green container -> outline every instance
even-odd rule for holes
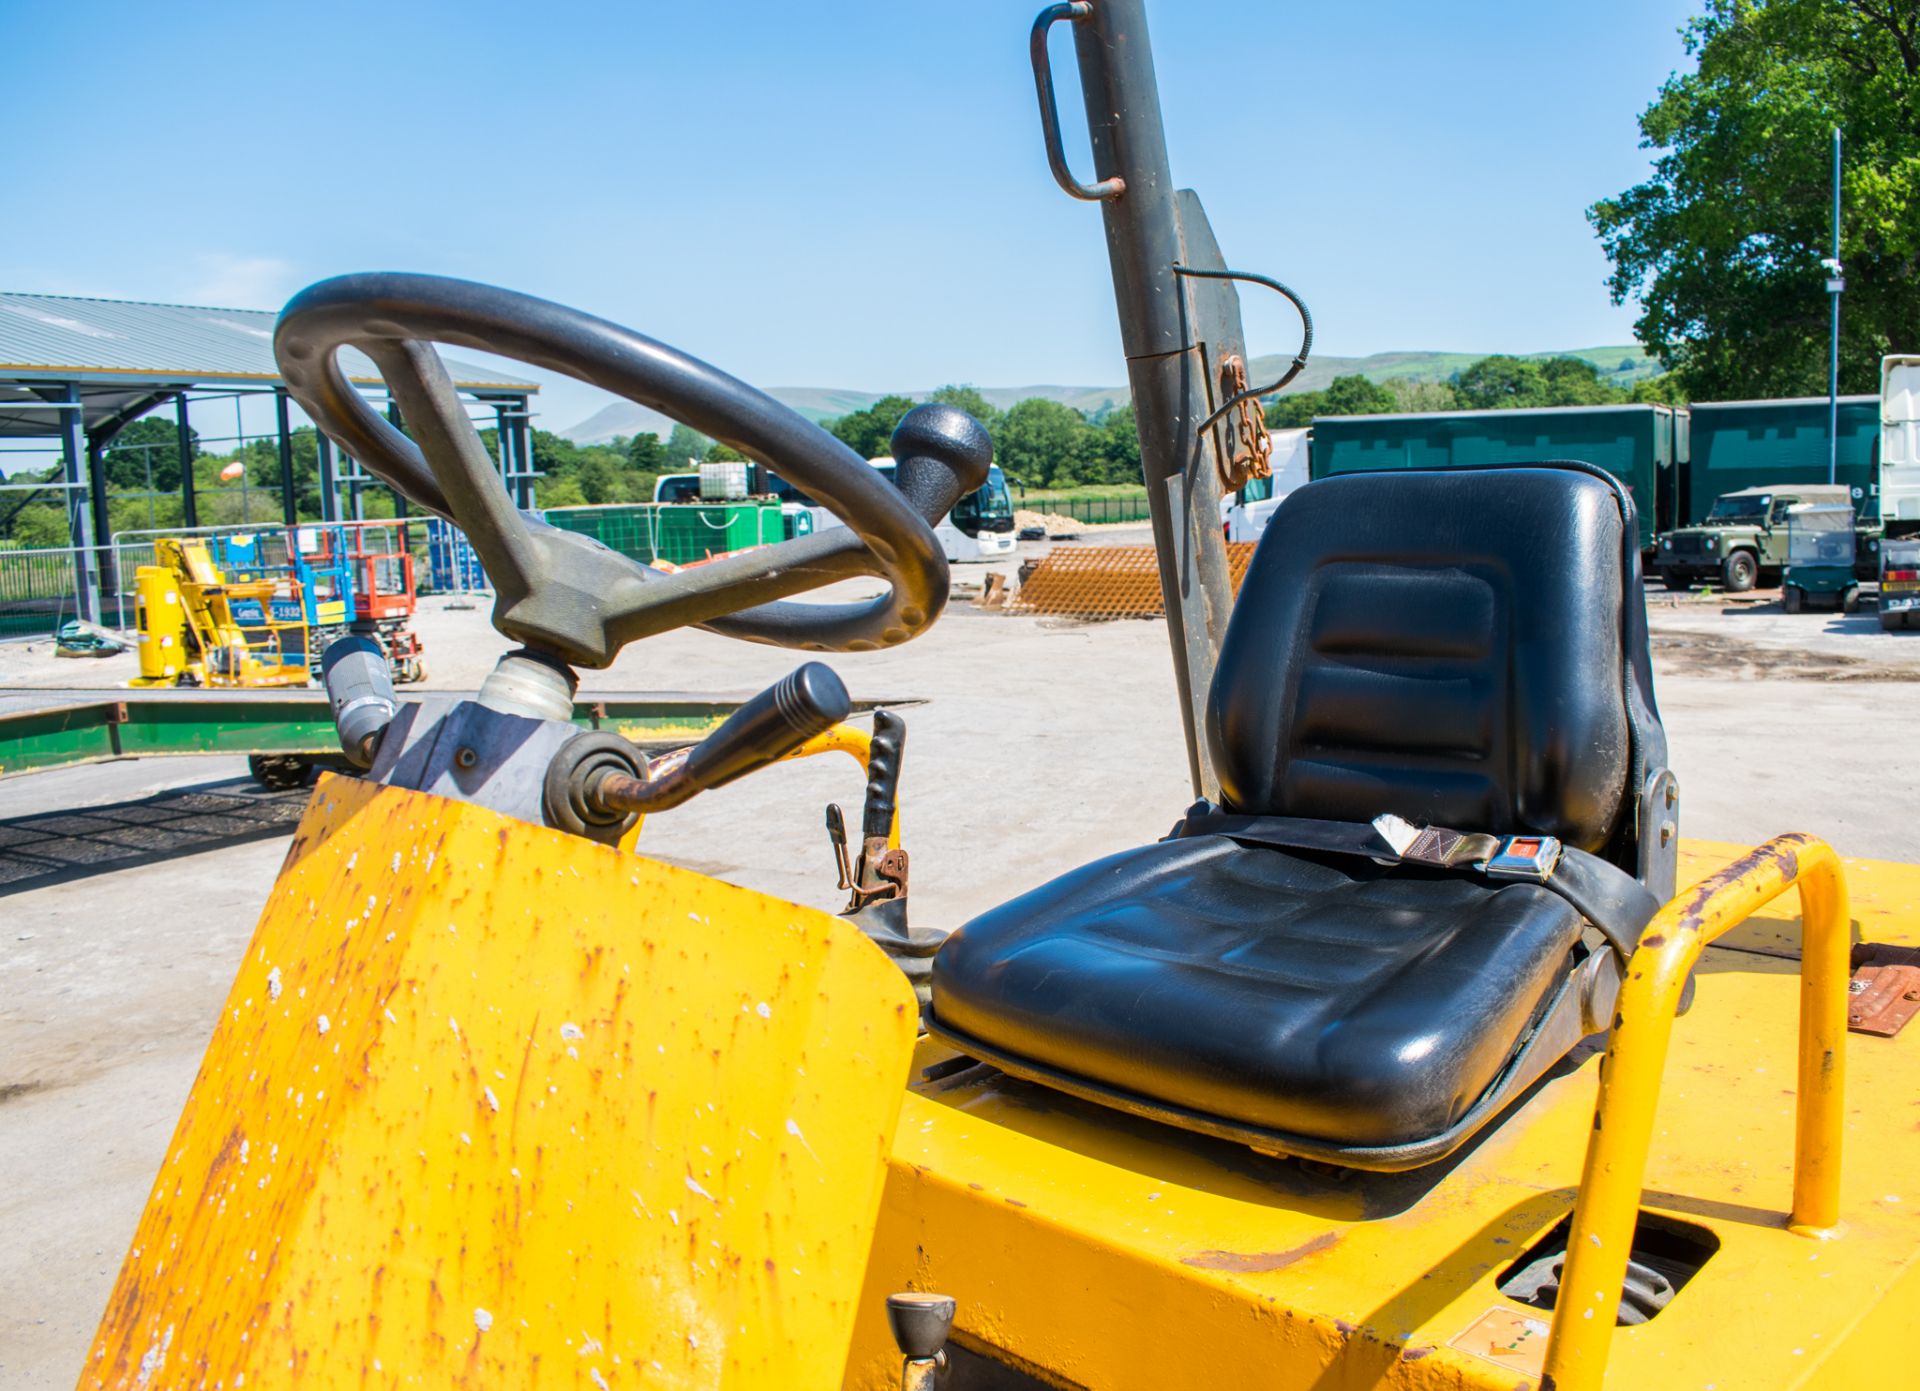
[[[616,551],[644,564],[658,560],[680,566],[784,539],[784,525],[779,502],[771,500],[749,500],[745,502],[617,505],[548,509],[544,518],[557,528],[589,535]]]
[[[1679,504],[1679,471],[1674,467],[1677,427],[1674,410],[1656,404],[1314,418],[1310,448],[1310,474],[1316,479],[1337,474],[1397,468],[1449,468],[1575,460],[1596,466],[1622,480],[1634,497],[1642,548],[1651,547],[1656,532],[1669,526]]]
[[[1828,482],[1830,457],[1828,400],[1819,398],[1697,403],[1691,407],[1690,460],[1685,470],[1685,517],[1688,525],[1702,521],[1718,497],[1747,488],[1821,484]],[[1879,402],[1876,396],[1861,395],[1838,398],[1839,444],[1835,482],[1849,487],[1856,513],[1864,524],[1879,517],[1878,460]]]
[[[773,544],[783,539],[783,523],[778,502],[748,502],[743,503],[674,505],[657,508],[658,539],[656,543],[658,558],[680,566],[764,544]]]

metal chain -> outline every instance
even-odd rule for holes
[[[1229,448],[1217,457],[1221,486],[1224,492],[1236,491],[1252,480],[1271,477],[1272,442],[1257,398],[1247,394],[1227,415]],[[1222,398],[1229,400],[1247,393],[1249,385],[1246,363],[1240,355],[1228,355],[1222,362],[1220,373]]]

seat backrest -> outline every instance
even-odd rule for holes
[[[1617,483],[1594,470],[1572,465],[1368,473],[1330,477],[1297,490],[1276,510],[1255,554],[1224,640],[1209,703],[1209,750],[1228,810],[1365,822],[1383,812],[1456,829],[1551,835],[1632,868],[1632,814],[1647,768],[1665,766],[1665,744],[1654,709],[1632,502]]]

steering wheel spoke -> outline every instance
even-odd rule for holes
[[[866,650],[905,642],[931,624],[946,602],[949,576],[933,526],[963,495],[984,483],[992,449],[983,429],[954,407],[926,406],[910,414],[896,433],[897,488],[830,434],[742,381],[631,330],[544,300],[459,280],[419,275],[371,273],[324,281],[297,295],[279,317],[274,347],[291,392],[315,422],[372,473],[467,533],[495,587],[494,625],[510,638],[579,666],[604,667],[627,642],[687,624],[754,641],[821,651]],[[817,498],[847,525],[670,574],[656,572],[583,536],[557,530],[513,506],[434,346],[435,341],[464,346],[554,369],[664,413],[732,446]],[[348,345],[372,358],[399,404],[414,438],[399,433],[354,390],[336,360]],[[887,594],[850,603],[792,603],[791,596],[864,574],[888,580]]]

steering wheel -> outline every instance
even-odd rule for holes
[[[273,349],[292,396],[317,425],[374,475],[466,532],[496,590],[493,625],[506,636],[577,666],[605,667],[628,642],[690,624],[748,640],[818,651],[863,651],[905,642],[932,624],[947,600],[950,573],[932,526],[986,478],[992,446],[983,428],[955,407],[924,406],[907,415],[894,435],[897,486],[823,429],[746,383],[641,333],[542,299],[462,280],[417,274],[379,273],[335,277],[302,290],[278,316]],[[584,535],[559,530],[514,507],[457,394],[433,343],[468,347],[555,370],[666,414],[766,465],[823,503],[846,524],[672,574],[654,571]],[[337,359],[349,345],[373,359],[415,438],[396,430],[353,389]],[[886,595],[849,603],[789,603],[786,597],[863,574],[887,579]]]

